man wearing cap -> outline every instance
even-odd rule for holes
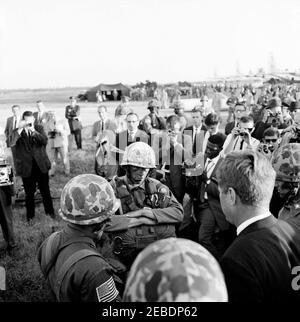
[[[284,125],[281,107],[282,103],[280,98],[276,97],[269,101],[268,105],[262,120],[256,124],[256,126],[255,130],[252,135],[255,139],[262,140],[264,131],[268,128],[271,127],[275,127],[279,129],[283,129],[287,127],[286,123]]]
[[[288,108],[290,114],[293,120],[295,120],[295,116],[300,110],[300,101],[293,101],[295,102],[291,102],[290,106]]]
[[[164,118],[160,116],[159,117],[158,111],[160,107],[160,104],[158,100],[157,99],[153,99],[148,102],[148,108],[150,112],[150,113],[145,116],[147,117],[148,115],[151,119],[151,125],[153,129],[164,130],[166,127],[166,122]],[[142,119],[139,127],[141,130],[145,130],[141,127],[141,124],[143,124],[143,120],[145,119]]]
[[[238,99],[233,95],[231,97],[230,96],[226,102],[227,106],[228,104],[228,112],[227,123],[229,123],[230,122],[232,117],[234,113],[234,108],[236,104],[238,101]]]

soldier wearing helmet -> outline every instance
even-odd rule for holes
[[[123,297],[123,301],[128,302],[227,302],[228,296],[223,274],[217,261],[204,247],[190,240],[178,238],[170,238],[158,241],[150,245],[139,254],[131,268],[127,281]]]
[[[67,302],[119,301],[122,287],[122,282],[118,276],[116,267],[109,264],[107,260],[97,251],[95,241],[100,238],[106,225],[119,206],[119,202],[116,198],[113,190],[109,183],[103,178],[92,174],[84,174],[71,179],[64,188],[61,195],[60,205],[61,207],[59,213],[63,220],[67,223],[64,229],[51,235],[43,242],[38,251],[38,259],[41,269],[58,301]]]
[[[116,197],[120,199],[121,204],[118,215],[113,217],[110,226],[105,229],[112,241],[113,249],[114,254],[129,268],[140,251],[155,240],[171,237],[175,237],[175,225],[180,223],[183,218],[183,209],[181,205],[166,186],[149,176],[150,169],[154,169],[156,164],[154,151],[150,146],[142,142],[135,142],[126,148],[121,165],[125,168],[126,174],[121,177],[114,177],[110,183],[115,191]]]
[[[151,121],[151,127],[154,129],[160,130],[164,130],[166,127],[166,122],[164,118],[160,116],[159,115],[158,111],[161,105],[159,101],[157,99],[153,99],[148,102],[148,108],[150,112],[150,113],[145,116],[140,122],[139,128],[142,130],[146,131],[146,130],[143,125],[144,125],[144,122],[145,118],[150,117]]]
[[[272,159],[272,165],[276,172],[276,187],[280,197],[285,200],[284,206],[279,212],[278,218],[286,220],[291,217],[299,216],[300,212],[300,193],[299,189],[300,177],[300,143],[290,143],[280,147],[275,152]]]

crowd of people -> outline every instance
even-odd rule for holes
[[[92,136],[95,141],[95,174],[82,174],[71,179],[62,190],[59,215],[66,223],[65,229],[53,233],[43,242],[38,251],[38,261],[57,301],[192,301],[269,302],[296,301],[300,299],[300,293],[295,285],[293,268],[300,266],[300,105],[296,87],[268,86],[255,91],[251,88],[231,89],[227,99],[228,111],[227,123],[223,129],[220,107],[216,102],[208,109],[206,92],[188,115],[181,100],[176,100],[171,106],[174,110],[166,117],[161,116],[161,105],[158,99],[152,99],[147,103],[149,113],[141,118],[131,109],[129,100],[124,98],[116,110],[114,120],[108,117],[106,105],[101,103],[97,108],[99,119],[92,126]],[[54,175],[58,153],[63,161],[65,173],[70,174],[68,154],[68,134],[74,135],[78,150],[82,148],[80,108],[72,96],[64,114],[70,128],[51,111],[45,111],[42,101],[37,102],[38,113],[27,111],[20,115],[18,106],[12,106],[13,116],[8,119],[5,132],[7,146],[11,147],[16,175],[21,177],[25,190],[28,222],[34,217],[34,192],[37,183],[43,198],[45,213],[55,218],[49,187],[49,176]],[[6,186],[0,187],[2,228],[9,250],[15,247],[11,216],[11,191]],[[217,88],[216,94],[223,91]]]

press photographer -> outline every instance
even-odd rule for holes
[[[251,136],[254,131],[254,119],[250,116],[245,116],[240,119],[239,124],[232,131],[227,137],[224,144],[222,153],[226,154],[235,151],[240,151],[248,149],[254,150],[259,146],[259,141]]]
[[[258,122],[257,122],[255,131],[253,133],[253,137],[261,141],[263,137],[263,134],[266,129],[270,127],[281,129],[283,129],[287,127],[287,126],[284,122],[282,111],[282,104],[280,98],[274,98],[269,101],[267,108],[265,109],[262,121]]]
[[[51,166],[50,162],[45,149],[48,139],[44,131],[43,126],[38,124],[34,125],[35,119],[31,111],[25,111],[17,128],[12,131],[11,138],[12,146],[16,146],[16,174],[22,177],[25,193],[25,198],[27,218],[28,222],[35,217],[35,209],[34,196],[37,183],[41,193],[44,205],[45,213],[54,218],[55,216],[49,188],[49,179],[48,172]]]

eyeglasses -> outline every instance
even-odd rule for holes
[[[265,142],[268,143],[276,143],[277,141],[277,139],[265,139]]]

